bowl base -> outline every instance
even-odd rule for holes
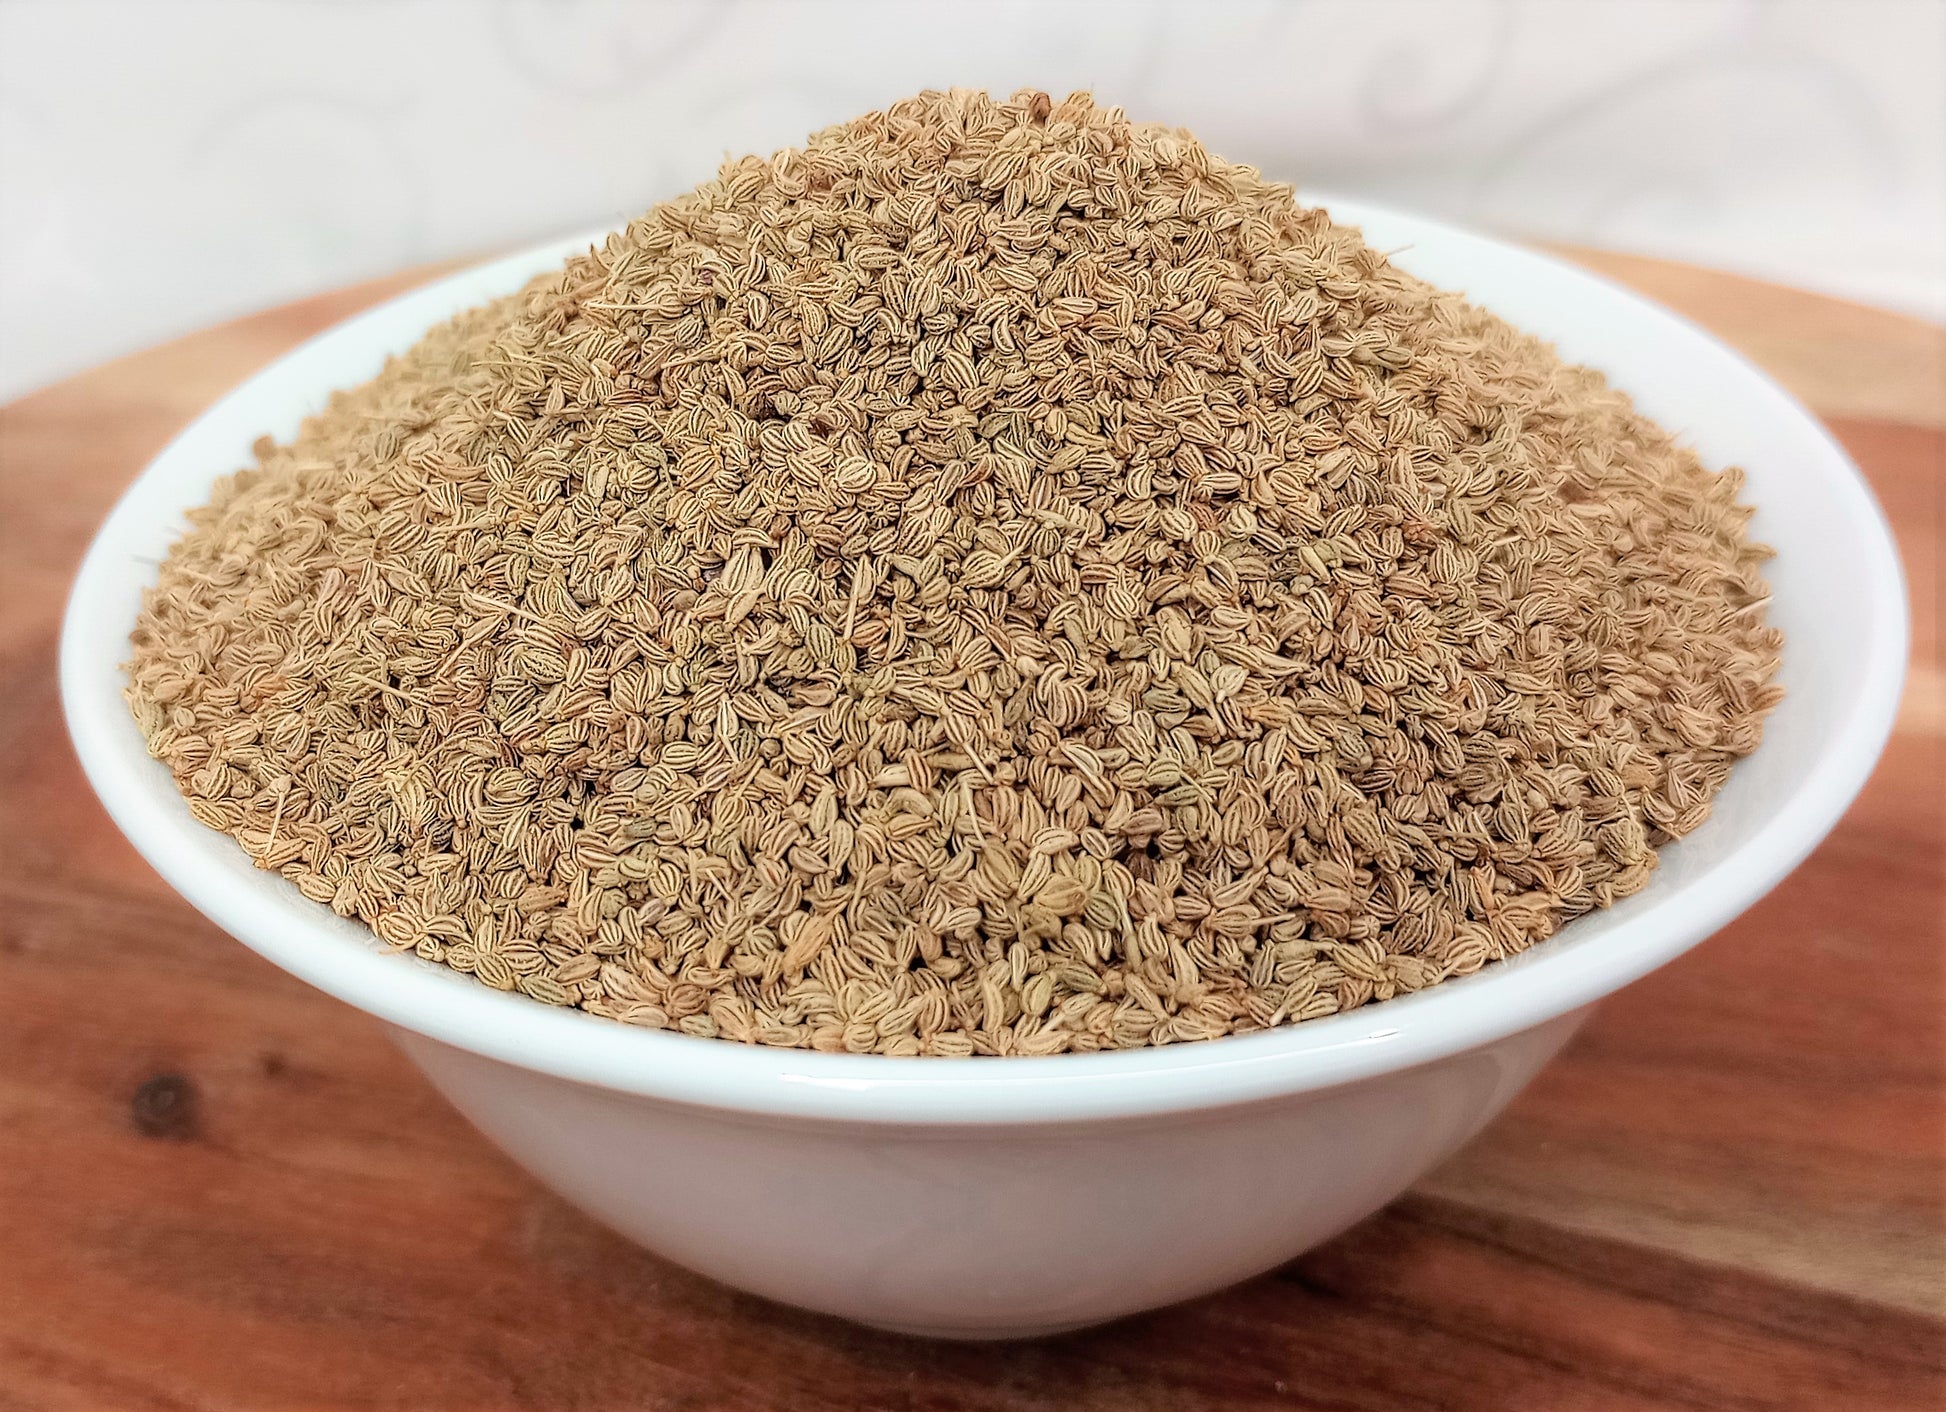
[[[917,1326],[873,1321],[859,1321],[867,1327],[906,1337],[934,1340],[966,1342],[994,1342],[1027,1340],[1055,1336],[1112,1322],[1114,1316],[1101,1319],[1091,1319],[1062,1323],[996,1327]]]

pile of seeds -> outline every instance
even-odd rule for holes
[[[1601,379],[1455,296],[1426,286],[1256,172],[1090,100],[929,93],[817,135],[804,150],[741,161],[517,294],[453,320],[219,487],[162,568],[135,632],[129,701],[197,818],[390,944],[541,1001],[700,1036],[893,1055],[1047,1054],[1201,1039],[1325,1015],[1470,972],[1645,884],[1659,843],[1693,830],[1774,700],[1778,645],[1734,473],[1710,473]]]

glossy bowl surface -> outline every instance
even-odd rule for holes
[[[195,824],[164,766],[150,759],[121,695],[128,638],[143,585],[215,478],[246,464],[258,435],[285,437],[336,388],[362,381],[438,319],[516,286],[590,244],[586,237],[541,246],[415,290],[321,334],[242,384],[185,430],[134,482],[98,533],[74,586],[61,641],[61,685],[70,729],[86,773],[119,826],[166,879],[216,924],[281,967],[388,1024],[415,1061],[481,1128],[548,1183],[603,1220],[687,1265],[763,1294],[866,1321],[942,1334],[1000,1336],[1083,1324],[1190,1296],[1278,1264],[1384,1203],[1485,1124],[1560,1044],[1590,1005],[1704,939],[1777,884],[1829,830],[1861,787],[1888,735],[1903,679],[1907,634],[1904,588],[1888,527],[1854,466],[1814,419],[1749,363],[1690,324],[1601,279],[1533,252],[1364,203],[1305,193],[1417,274],[1467,295],[1603,372],[1713,464],[1745,467],[1756,536],[1774,546],[1772,618],[1785,630],[1784,699],[1701,830],[1667,849],[1648,888],[1515,959],[1415,995],[1268,1033],[1140,1051],[1011,1059],[901,1059],[774,1050],[634,1028],[496,992],[447,969],[379,950],[369,934],[254,866],[229,838]]]

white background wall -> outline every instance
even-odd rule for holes
[[[1510,232],[1686,258],[1946,318],[1946,0],[1239,0],[1235,3],[796,0],[636,3],[567,0],[0,0],[0,400],[115,355],[219,319],[417,262],[488,249],[619,218],[707,177],[725,152],[766,151],[924,86],[1090,88],[1136,115],[1192,126],[1216,151],[1291,178]]]

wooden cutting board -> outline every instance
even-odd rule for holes
[[[1008,1346],[930,1346],[770,1305],[691,1276],[593,1226],[516,1170],[442,1103],[366,1018],[275,970],[197,917],[123,843],[84,784],[60,724],[53,664],[62,596],[88,536],[120,490],[178,427],[242,377],[311,333],[432,273],[420,271],[291,305],[118,361],[0,409],[0,1409],[854,1409],[1938,1408],[1946,1396],[1946,1276],[1942,746],[1946,725],[1936,614],[1946,452],[1946,330],[1815,296],[1662,262],[1571,252],[1738,343],[1822,414],[1874,484],[1903,545],[1916,614],[1914,673],[1897,733],[1876,778],[1835,834],[1788,882],[1720,937],[1617,997],[1490,1132],[1388,1210],[1279,1272],[1197,1303],[1054,1341]]]

